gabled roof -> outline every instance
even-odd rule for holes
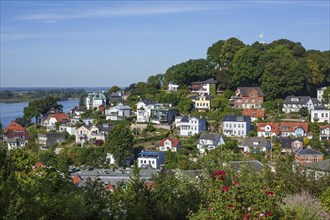
[[[292,148],[291,143],[292,145],[292,142],[298,141],[303,143],[303,140],[300,138],[281,138],[279,139],[278,139],[281,143],[282,144],[282,148],[286,149],[290,149]]]
[[[244,109],[242,113],[242,116],[259,117],[265,117],[265,110],[263,109]]]
[[[312,98],[309,96],[287,96],[283,102],[283,104],[299,104],[303,105],[307,104],[307,102]],[[295,100],[297,101],[292,101]]]
[[[246,146],[256,146],[256,145],[253,144],[257,142],[258,144],[257,146],[260,147],[260,148],[265,147],[268,145],[266,144],[270,144],[269,140],[265,139],[267,138],[259,137],[250,137],[246,138],[243,145]]]
[[[301,128],[306,132],[308,132],[308,123],[304,122],[281,122],[280,128],[281,132],[294,132],[296,128]]]
[[[57,114],[53,114],[47,117],[49,118],[46,119],[55,118],[57,122],[68,121],[70,121],[70,119],[68,115],[64,113],[55,113]]]
[[[4,129],[4,133],[6,133],[10,130],[16,132],[20,131],[23,132],[27,130],[24,128],[24,127],[17,123],[17,122],[14,121],[12,122]]]
[[[202,133],[199,138],[199,140],[210,140],[214,141],[218,139],[219,139],[220,135],[218,134],[203,133]]]
[[[266,130],[262,129],[260,129],[266,126],[270,126],[271,128],[270,132],[272,132],[276,134],[277,136],[279,133],[279,123],[265,122],[259,122],[258,125],[257,131],[259,132],[263,132]]]
[[[320,152],[309,147],[306,147],[308,148],[298,150],[296,153],[300,155],[312,155],[319,156],[323,156],[324,154]]]
[[[168,140],[171,141],[172,145],[172,147],[177,147],[179,145],[180,141],[179,139],[175,138],[164,138],[164,139],[160,141],[160,146],[164,146],[164,142]]]
[[[81,182],[81,178],[77,175],[75,176],[74,176],[72,180],[75,185],[77,185]]]
[[[314,169],[327,172],[330,172],[330,159],[326,159],[326,160],[319,161],[314,163],[304,165],[306,166],[306,167],[310,169]]]
[[[238,87],[236,91],[239,90],[241,95],[244,97],[248,96],[248,93],[252,90],[254,89],[255,90],[258,92],[258,96],[264,96],[264,95],[260,87]]]

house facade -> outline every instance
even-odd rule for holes
[[[244,152],[268,152],[271,148],[271,144],[269,140],[263,137],[250,137],[246,138],[243,144],[239,146],[239,147],[243,149]]]
[[[49,132],[51,133],[42,134],[38,134],[38,143],[47,148],[51,147],[52,145],[57,143],[61,143],[65,141],[65,134],[63,133]]]
[[[258,137],[275,137],[279,135],[280,134],[279,123],[263,122],[259,122],[258,125],[257,129]]]
[[[175,92],[179,89],[179,85],[173,82],[169,82],[167,92]]]
[[[326,140],[330,141],[330,124],[326,125],[320,125],[320,134],[319,139],[322,140]]]
[[[178,113],[178,110],[174,108],[172,108],[172,104],[168,104],[158,103],[156,104],[154,104],[154,106],[151,110],[151,112],[149,120],[151,123],[160,125],[164,124],[168,124],[169,125],[173,123],[175,119],[175,115],[176,117]]]
[[[26,141],[22,138],[8,138],[7,141],[7,146],[9,151],[16,148],[21,148],[25,147],[26,143]]]
[[[55,113],[57,114],[52,114],[47,117],[46,119],[41,122],[41,125],[45,127],[47,131],[48,131],[56,130],[56,123],[66,123],[70,122],[70,118],[67,114],[63,113]]]
[[[211,106],[211,101],[213,98],[213,96],[211,95],[202,95],[198,96],[192,96],[190,97],[194,103],[194,108],[201,111],[210,110]]]
[[[302,107],[306,107],[310,112],[313,108],[314,109],[313,103],[311,97],[307,96],[288,96],[284,101],[282,111],[286,113],[298,112]]]
[[[191,93],[195,93],[195,94],[207,96],[208,95],[216,95],[216,87],[217,81],[213,80],[215,79],[210,78],[210,79],[204,81],[192,82],[190,87],[189,88],[191,92]]]
[[[295,156],[295,161],[302,165],[303,164],[309,164],[317,162],[324,160],[323,159],[324,154],[318,151],[313,149],[308,146],[307,148],[296,151]]]
[[[251,120],[249,116],[225,116],[223,122],[223,134],[226,136],[239,136],[246,137],[248,133],[250,130],[251,124]]]
[[[238,87],[235,92],[235,95],[236,96],[232,97],[234,101],[234,108],[251,109],[260,108],[264,101],[264,95],[260,87]]]
[[[200,117],[186,116],[176,116],[175,119],[175,123],[176,127],[179,127],[181,136],[190,136],[206,131],[206,122],[205,118]]]
[[[132,114],[132,110],[129,106],[121,104],[117,104],[119,105],[109,108],[111,109],[106,109],[105,112],[106,120],[114,120],[112,121],[124,120],[126,118],[131,116]]]
[[[301,149],[303,149],[304,145],[303,143],[303,139],[301,138],[280,138],[279,140],[281,143],[282,150],[280,151],[283,153],[292,153],[297,151]]]
[[[28,140],[29,136],[28,132],[27,131],[24,127],[17,123],[18,122],[12,121],[8,126],[4,128],[3,133],[4,131],[4,140],[6,141],[10,138],[15,139],[20,138],[26,141]]]
[[[169,150],[173,152],[178,152],[178,150],[182,148],[182,145],[180,140],[176,138],[166,138],[162,140],[161,139],[159,146],[159,150],[162,151],[167,151]]]
[[[198,140],[197,147],[200,153],[202,154],[206,153],[206,150],[209,151],[213,150],[219,146],[225,144],[225,140],[224,140],[223,136],[222,136],[218,134],[202,133]]]
[[[68,132],[70,136],[71,135],[76,135],[76,127],[73,125],[65,124],[63,124],[59,126],[59,132]]]
[[[280,125],[281,136],[284,137],[303,137],[307,135],[308,131],[308,123],[304,122],[282,122]]]
[[[259,118],[263,120],[265,119],[265,110],[263,109],[244,109],[242,112],[242,116],[248,116],[250,117],[252,122],[257,121]]]
[[[137,160],[138,166],[140,168],[147,168],[158,169],[162,166],[160,165],[164,165],[165,161],[165,152],[149,151],[141,151]]]
[[[330,123],[330,110],[311,110],[311,122],[315,122],[324,123],[322,122]]]
[[[86,98],[86,106],[87,110],[93,110],[94,108],[98,108],[99,106],[104,105],[105,107],[106,102],[106,98],[104,94],[102,93],[92,92],[94,93],[88,93],[88,96]]]

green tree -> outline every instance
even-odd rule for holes
[[[154,88],[158,90],[163,86],[164,76],[163,74],[158,74],[154,76],[150,76],[147,80],[147,83],[148,87]]]
[[[311,84],[316,87],[317,87],[323,83],[325,79],[325,77],[321,72],[317,63],[317,62],[311,59],[308,59],[307,62],[311,77]]]
[[[134,143],[134,137],[131,131],[127,126],[123,125],[117,125],[116,127],[111,130],[107,138],[107,140],[105,144],[106,148],[106,150],[112,154],[113,155],[115,160],[119,166],[121,166],[125,164],[125,160],[129,158],[131,156]]]
[[[207,59],[215,65],[219,67],[221,66],[222,62],[220,57],[222,48],[225,42],[224,40],[220,40],[218,41],[208,48],[207,53]]]
[[[322,101],[325,105],[329,105],[330,103],[330,86],[326,88],[323,92]]]
[[[120,87],[119,87],[115,85],[113,86],[108,90],[109,94],[116,93],[114,92],[120,91]]]
[[[221,48],[220,59],[220,66],[223,67],[227,67],[231,66],[231,62],[234,60],[234,57],[236,54],[240,49],[245,47],[245,44],[241,41],[236,38],[228,38]]]
[[[303,117],[307,117],[309,115],[309,111],[307,107],[303,107],[299,109],[298,114]]]

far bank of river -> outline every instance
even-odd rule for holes
[[[24,107],[28,106],[28,102],[8,103],[4,103],[0,102],[0,120],[3,126],[4,127],[5,127],[10,124],[10,122],[14,120],[19,117],[23,117],[23,113]],[[63,101],[59,102],[63,105],[63,112],[68,113],[73,107],[78,106],[79,102],[79,99],[71,99]]]

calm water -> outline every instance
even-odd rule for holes
[[[18,103],[0,103],[0,120],[4,128],[5,127],[12,121],[19,117],[23,117],[23,113],[24,107],[28,106],[28,102],[22,102]],[[78,105],[79,103],[79,99],[71,99],[73,100],[68,100],[60,102],[63,106],[63,111],[66,113],[68,113],[73,107]]]

